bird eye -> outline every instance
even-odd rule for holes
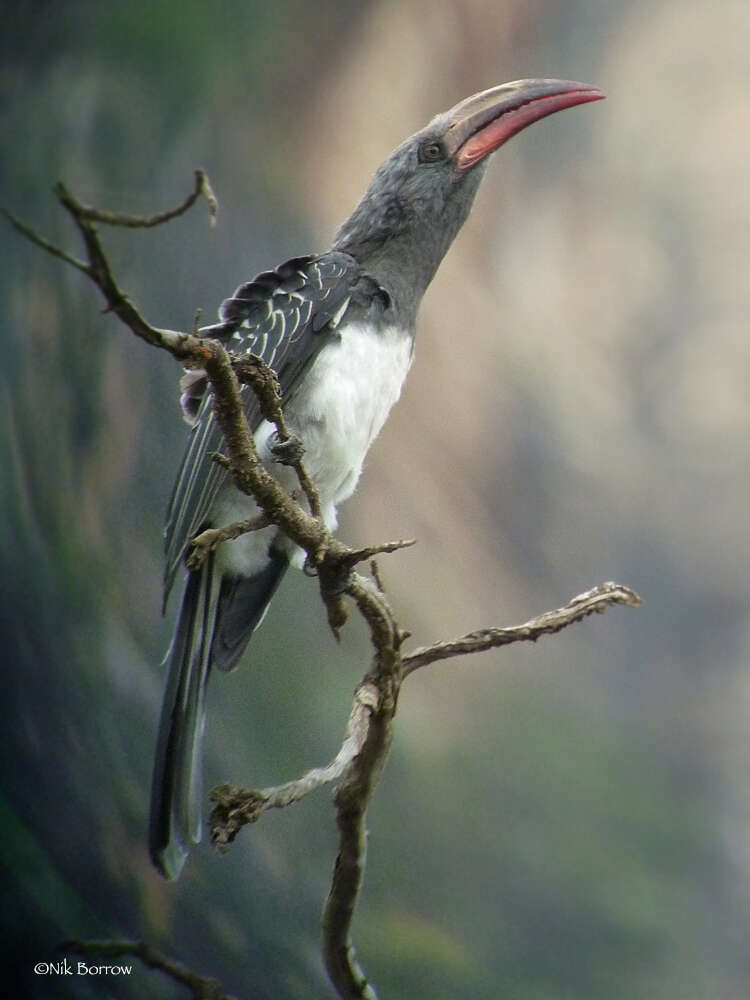
[[[433,140],[428,140],[420,146],[419,153],[419,160],[423,163],[431,163],[441,161],[444,157],[444,151],[441,143]]]

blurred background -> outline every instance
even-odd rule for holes
[[[360,957],[382,998],[735,1000],[750,995],[750,735],[749,375],[750,256],[750,8],[745,0],[428,0],[95,3],[6,2],[0,5],[1,202],[76,254],[76,236],[50,191],[57,178],[95,205],[146,214],[178,203],[191,188],[194,167],[207,169],[222,207],[214,230],[202,205],[164,229],[103,232],[120,283],[154,324],[188,329],[199,307],[207,323],[236,284],[289,256],[326,247],[387,152],[431,117],[470,93],[517,77],[556,76],[601,85],[609,99],[538,123],[495,156],[470,219],[427,294],[409,386],[369,459],[359,492],[343,510],[341,536],[354,545],[416,535],[419,547],[382,559],[381,572],[414,645],[492,624],[516,624],[608,578],[636,587],[647,603],[639,612],[618,609],[536,645],[433,666],[411,676],[402,693],[396,744],[370,815],[368,874],[354,929]],[[186,435],[177,404],[178,367],[102,312],[99,293],[79,275],[1,226],[0,615],[4,686],[0,848],[5,979],[24,997],[170,998],[186,995],[158,973],[137,970],[127,979],[33,975],[65,938],[141,937],[242,997],[282,1000],[331,996],[319,956],[319,918],[337,847],[328,791],[244,831],[226,857],[200,846],[177,884],[165,884],[149,866],[145,845],[146,810],[166,648],[175,608],[160,618],[161,521]],[[368,652],[364,629],[354,620],[337,647],[325,625],[314,582],[290,573],[243,667],[210,690],[206,777],[259,787],[290,778],[335,753]]]

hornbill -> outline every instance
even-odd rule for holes
[[[354,492],[368,450],[398,398],[412,361],[417,312],[424,292],[469,213],[491,153],[526,126],[557,111],[604,97],[599,89],[572,81],[529,79],[504,84],[466,98],[403,142],[377,170],[362,200],[337,232],[329,251],[290,260],[244,284],[220,307],[220,322],[202,332],[221,339],[232,355],[257,354],[277,372],[287,424],[303,445],[305,466],[320,495],[323,518],[330,529],[336,526],[336,506]],[[197,571],[188,571],[176,629],[166,658],[168,677],[161,716],[151,795],[150,852],[154,864],[168,879],[178,876],[191,843],[200,840],[201,756],[206,684],[211,673],[235,668],[290,562],[302,565],[301,552],[273,525],[222,544]],[[171,497],[166,522],[165,601],[193,538],[203,529],[250,517],[259,510],[254,500],[236,489],[226,471],[211,458],[222,446],[205,373],[192,371],[183,378],[182,408],[193,428]],[[261,417],[254,392],[243,388],[244,405],[261,459],[292,487],[291,471],[281,464],[272,426]]]

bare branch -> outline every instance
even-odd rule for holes
[[[377,1000],[377,995],[359,963],[350,933],[351,924],[363,879],[366,859],[365,811],[356,808],[356,793],[349,798],[355,806],[354,810],[347,809],[342,796],[336,795],[337,817],[340,839],[340,846],[334,869],[331,888],[323,914],[323,955],[326,969],[333,985],[342,1000]]]
[[[556,633],[594,613],[603,613],[608,607],[618,604],[638,608],[642,603],[641,597],[629,588],[609,581],[575,597],[565,606],[542,614],[521,625],[507,628],[491,628],[475,631],[455,640],[436,643],[430,646],[419,648],[403,658],[405,677],[418,668],[443,659],[484,651],[521,641],[535,641],[543,635]]]
[[[213,462],[227,470],[231,469],[231,464],[229,458],[220,452],[212,452],[209,456]]]
[[[224,783],[211,790],[210,797],[216,804],[210,818],[212,843],[221,850],[225,850],[245,824],[256,822],[262,813],[269,809],[282,808],[292,805],[324,785],[340,780],[361,750],[367,736],[370,718],[377,705],[377,690],[373,684],[365,682],[356,691],[343,742],[335,758],[326,766],[311,769],[299,778],[281,785],[260,790],[244,790]]]
[[[188,334],[158,329],[147,323],[116,283],[96,230],[87,214],[87,206],[82,205],[60,181],[55,187],[55,192],[60,202],[69,213],[80,233],[87,251],[88,261],[85,271],[99,288],[105,298],[108,310],[113,312],[138,336],[154,346],[167,350],[179,360],[201,365],[207,353],[205,342]]]
[[[53,256],[62,260],[91,277],[89,266],[84,262],[74,258],[39,234],[30,226],[5,209],[0,209],[4,215],[19,233],[23,235],[31,242]]]
[[[183,965],[166,957],[143,941],[110,940],[94,941],[82,941],[72,940],[59,945],[61,950],[88,957],[110,959],[131,956],[138,959],[149,968],[158,969],[174,981],[186,986],[191,990],[194,1000],[236,1000],[224,991],[220,983],[214,978],[201,976],[193,972]]]
[[[159,329],[150,325],[130,302],[115,280],[92,220],[100,215],[110,215],[110,223],[115,225],[116,213],[101,213],[79,202],[62,183],[58,183],[54,190],[59,201],[71,216],[82,237],[87,253],[88,260],[84,262],[75,258],[43,237],[25,223],[6,212],[6,216],[14,227],[29,240],[46,252],[83,272],[97,285],[105,299],[107,310],[115,313],[134,334],[152,345],[167,351],[180,361],[202,366],[208,352],[207,341],[185,333]],[[168,218],[185,210],[183,205],[167,214]],[[193,202],[197,195],[191,195]]]
[[[382,595],[384,595],[385,591],[383,580],[380,573],[379,566],[376,559],[373,558],[370,563],[370,572],[377,591]]]
[[[202,169],[196,169],[195,174],[195,188],[180,205],[174,208],[150,215],[136,215],[127,213],[113,212],[79,204],[81,217],[90,221],[118,227],[137,228],[146,228],[155,227],[182,215],[188,211],[201,195],[205,197],[208,204],[211,226],[215,225],[218,212],[218,203],[207,175]]]
[[[233,540],[245,534],[259,530],[266,527],[271,523],[268,516],[262,513],[253,517],[231,523],[221,528],[207,529],[194,537],[185,559],[186,568],[191,571],[197,571],[201,566],[211,551],[224,541]]]
[[[401,657],[399,651],[402,633],[387,603],[371,583],[353,573],[347,591],[368,623],[374,650],[373,663],[364,683],[373,683],[378,695],[377,707],[372,714],[361,752],[354,758],[335,794],[336,817],[339,834],[339,848],[330,889],[322,917],[324,962],[329,976],[340,997],[375,1000],[376,995],[358,963],[351,935],[351,924],[361,888],[366,856],[366,813],[390,751],[402,672]]]
[[[438,659],[556,632],[596,611],[602,611],[616,602],[637,607],[642,601],[632,590],[613,584],[605,584],[576,597],[564,608],[546,613],[515,629],[492,629],[472,634],[454,643],[442,643],[417,651],[402,661],[398,650],[405,635],[396,623],[381,594],[354,574],[348,592],[369,624],[375,653],[373,668],[369,676],[376,683],[380,696],[379,708],[373,715],[362,751],[353,761],[335,795],[339,833],[339,849],[330,891],[323,914],[323,950],[327,971],[339,995],[347,1000],[375,1000],[376,995],[358,963],[350,932],[351,923],[361,887],[364,869],[366,848],[365,818],[367,809],[390,748],[394,718],[402,677],[418,667]]]
[[[280,527],[289,538],[305,550],[314,565],[318,565],[326,553],[346,552],[346,547],[334,540],[321,521],[308,513],[288,495],[276,478],[266,469],[256,450],[253,437],[246,420],[240,394],[240,387],[234,371],[232,360],[217,341],[205,341],[208,356],[203,364],[214,394],[214,413],[225,440],[231,473],[238,489],[254,498],[272,523]]]
[[[233,361],[234,369],[239,381],[251,385],[259,402],[263,417],[275,425],[279,444],[276,449],[278,460],[294,469],[302,491],[306,498],[313,517],[322,519],[319,495],[302,462],[304,451],[301,441],[294,436],[289,429],[284,416],[278,379],[275,372],[257,355],[247,355]],[[279,454],[284,450],[288,453],[285,458]]]
[[[381,554],[389,554],[416,545],[416,539],[403,539],[395,541],[387,542],[348,551],[344,559],[346,563],[353,566],[361,562],[372,560],[374,556]],[[382,587],[378,585],[379,592],[382,593]]]

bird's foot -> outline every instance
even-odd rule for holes
[[[337,598],[344,594],[351,581],[352,569],[350,565],[338,562],[334,563],[326,561],[317,567],[309,557],[304,561],[303,572],[310,577],[321,577],[321,589],[325,598]]]
[[[270,452],[279,464],[294,466],[300,462],[305,452],[304,445],[301,439],[295,435],[292,435],[284,441],[279,439],[278,433],[274,433],[272,441],[270,445]]]
[[[321,590],[325,599],[334,599],[342,596],[346,591],[351,581],[352,573],[351,566],[339,564],[327,565],[318,570],[318,576],[321,577]]]

